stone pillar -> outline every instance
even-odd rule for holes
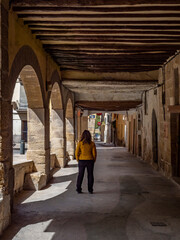
[[[105,129],[105,125],[101,125],[101,141],[105,142],[104,141],[104,135]]]
[[[12,110],[11,103],[8,98],[8,94],[9,86],[7,86],[8,72],[8,64],[9,66],[8,57],[8,17],[9,1],[0,0],[0,56],[0,236],[3,230],[10,224],[11,216],[11,208],[13,200],[14,171],[12,165]]]
[[[77,139],[79,142],[81,135],[81,110],[78,110],[77,113],[77,138],[79,139]]]
[[[14,170],[12,166],[12,109],[11,102],[3,101],[1,98],[0,103],[0,236],[2,232],[10,223],[11,217],[11,209],[13,202],[13,198],[14,176]]]
[[[49,176],[50,168],[50,158],[49,137],[49,110],[47,109],[32,109],[28,108],[27,114],[28,124],[28,144],[27,159],[30,160],[34,161],[35,165],[35,170],[39,172],[40,172],[46,176],[46,180]]]
[[[79,141],[84,130],[88,130],[88,116],[81,116],[81,112],[79,109],[77,112],[77,119],[76,117],[77,124],[76,122],[77,126],[77,140]]]
[[[74,159],[74,119],[72,118],[66,118],[66,157],[67,161]]]
[[[111,125],[109,121],[109,116],[108,118],[109,114],[107,113],[105,113],[105,123],[104,138],[104,143],[110,143],[111,141]]]
[[[81,134],[82,134],[84,130],[88,130],[88,116],[82,116],[81,119]]]
[[[51,114],[51,126],[50,124],[51,130],[51,150],[51,154],[55,154],[56,156],[56,167],[64,167],[65,165],[65,150],[64,131],[64,117],[63,110],[56,110],[52,109]]]

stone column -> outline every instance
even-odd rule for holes
[[[46,179],[49,177],[50,167],[50,158],[49,137],[49,110],[47,109],[32,109],[28,108],[27,114],[28,124],[28,144],[27,159],[30,160],[34,161],[35,166],[35,170],[39,172],[45,176],[44,179],[48,180]],[[46,185],[46,181],[41,186]]]
[[[111,125],[108,120],[108,115],[110,114],[105,113],[105,124],[104,139],[104,143],[110,143],[111,141]]]
[[[88,116],[82,116],[81,119],[81,134],[82,134],[84,130],[88,130]]]
[[[66,157],[67,161],[70,160],[74,159],[74,119],[72,118],[66,118]]]
[[[52,109],[51,114],[51,126],[50,124],[51,130],[51,150],[51,154],[55,154],[56,156],[56,167],[64,167],[65,165],[65,150],[64,131],[64,117],[63,110],[56,110]]]
[[[81,112],[79,109],[77,112],[77,139],[79,142],[81,135]]]
[[[12,109],[11,102],[6,102],[1,99],[0,102],[0,236],[2,232],[10,223],[11,217],[11,212],[10,208],[12,207],[13,202],[13,198],[14,176],[14,170],[12,166]]]
[[[0,236],[3,230],[10,224],[11,216],[11,211],[10,209],[12,205],[13,199],[14,174],[12,163],[12,109],[11,102],[8,97],[8,91],[10,86],[7,86],[8,72],[8,64],[9,66],[8,57],[8,17],[9,1],[0,0],[0,20],[1,18],[0,25]]]

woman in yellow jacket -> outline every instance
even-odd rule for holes
[[[86,168],[87,168],[88,178],[88,190],[92,195],[93,191],[94,177],[93,175],[94,163],[96,160],[96,148],[95,144],[91,139],[91,135],[89,131],[87,130],[85,130],[82,134],[81,139],[79,142],[77,146],[75,156],[76,154],[76,160],[78,161],[79,175],[78,173],[77,183],[77,187],[76,191],[79,193],[82,193],[82,187],[81,187],[84,175],[85,169]]]

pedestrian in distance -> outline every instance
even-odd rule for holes
[[[78,162],[78,167],[79,171],[77,181],[76,191],[79,193],[82,193],[82,184],[85,170],[87,167],[88,183],[88,189],[89,193],[93,194],[94,175],[93,173],[94,169],[94,162],[95,164],[97,154],[96,149],[95,143],[91,140],[91,135],[89,131],[87,130],[85,130],[82,134],[81,138],[77,146],[75,154],[76,155],[76,159]]]

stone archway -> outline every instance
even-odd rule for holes
[[[69,97],[66,107],[66,116],[65,114],[66,121],[66,160],[68,161],[73,159],[74,157],[74,114],[72,101]]]
[[[44,87],[45,85],[43,80],[39,63],[37,58],[33,50],[28,46],[23,46],[16,55],[11,67],[8,81],[10,91],[8,98],[12,99],[13,92],[17,78],[20,76],[23,83],[27,98],[28,104],[27,116],[28,128],[28,143],[27,160],[32,160],[35,165],[35,171],[38,171],[45,175],[47,179],[49,172],[50,167],[49,142],[49,114],[46,102],[46,93]]]
[[[43,100],[43,107],[44,107],[46,100],[45,89],[45,85],[43,80],[41,71],[39,63],[36,55],[32,48],[27,45],[26,45],[22,47],[21,47],[15,57],[11,66],[7,83],[8,87],[7,91],[4,92],[6,99],[7,97],[10,101],[12,98],[12,97],[16,81],[20,73],[25,66],[31,66],[36,74],[40,88],[41,92],[41,96]]]
[[[5,79],[4,75],[1,82],[1,90],[0,109],[1,113],[0,136],[0,184],[1,204],[1,208],[5,215],[3,215],[4,223],[0,222],[2,229],[6,227],[10,220],[10,208],[13,204],[14,178],[14,169],[12,165],[13,156],[12,139],[12,107],[11,102],[15,85],[18,77],[21,76],[24,84],[29,106],[28,114],[29,134],[29,146],[27,158],[34,161],[36,170],[40,172],[40,176],[44,176],[43,184],[40,186],[46,185],[46,180],[49,173],[49,141],[45,140],[49,138],[49,128],[48,130],[49,123],[48,121],[49,117],[47,109],[45,106],[46,102],[45,84],[44,84],[38,60],[33,50],[28,46],[23,46],[18,52],[9,68],[8,75]]]
[[[158,132],[157,119],[156,114],[154,109],[153,108],[152,115],[152,149],[153,159],[153,163],[158,163]]]
[[[50,143],[51,161],[51,168],[56,167],[64,167],[65,165],[65,160],[64,131],[64,115],[62,98],[61,91],[59,84],[55,82],[52,89],[50,99]]]

